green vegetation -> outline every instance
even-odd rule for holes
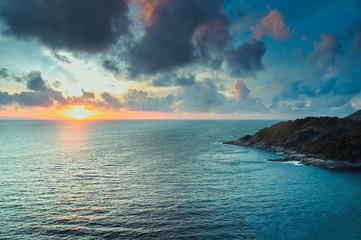
[[[310,156],[334,160],[353,161],[351,162],[361,161],[361,121],[356,121],[348,119],[340,119],[336,117],[308,117],[304,119],[298,119],[294,121],[281,122],[262,129],[252,136],[248,135],[238,140],[250,142],[250,146],[254,143],[261,143],[268,145],[279,146],[287,150],[292,150],[300,152]]]

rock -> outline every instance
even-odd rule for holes
[[[292,121],[280,122],[269,127],[264,128],[253,135],[247,135],[235,141],[227,141],[222,143],[227,144],[232,144],[280,152],[284,152],[283,159],[273,159],[270,161],[298,161],[305,165],[326,166],[339,167],[343,166],[352,167],[361,167],[361,121],[355,121],[350,118],[340,119],[336,117],[308,117],[303,119],[299,119]]]
[[[348,119],[357,121],[361,121],[361,110],[360,110],[356,111],[356,112],[345,117],[345,119]]]

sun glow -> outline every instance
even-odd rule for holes
[[[79,120],[85,119],[95,115],[95,112],[85,109],[84,106],[71,106],[67,109],[64,109],[64,114],[72,118]]]

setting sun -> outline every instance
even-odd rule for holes
[[[69,109],[65,109],[64,111],[66,115],[71,117],[72,118],[80,120],[83,119],[87,118],[93,115],[95,115],[95,113],[89,110],[85,109],[84,110],[84,106],[70,106],[70,108]]]

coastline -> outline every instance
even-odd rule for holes
[[[276,145],[270,145],[260,141],[258,142],[253,142],[240,139],[236,141],[226,141],[222,143],[225,144],[235,145],[249,147],[271,151],[282,152],[282,157],[277,159],[268,159],[268,161],[279,162],[298,162],[301,164],[308,166],[328,167],[333,168],[361,168],[361,162],[359,161],[354,162],[328,159],[325,159],[317,157],[309,156],[304,153],[284,148],[284,147]]]

